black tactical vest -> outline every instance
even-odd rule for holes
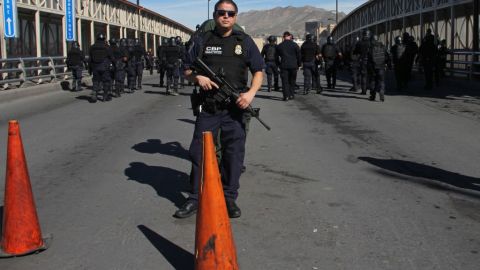
[[[103,63],[106,59],[108,55],[108,49],[104,43],[102,42],[98,43],[96,43],[91,46],[90,50],[91,62],[96,64]]]
[[[325,44],[322,51],[322,56],[328,60],[334,60],[336,57],[336,49],[335,45],[331,44]]]
[[[174,45],[170,45],[163,48],[163,53],[165,54],[165,58],[168,64],[175,64],[178,60],[180,57],[181,48],[178,46]]]
[[[308,42],[306,42],[303,44],[301,49],[302,57],[302,61],[305,62],[311,62],[315,60],[315,55],[317,50],[316,45],[315,43],[306,41]],[[335,56],[336,55],[332,56],[335,57]]]
[[[384,45],[380,42],[374,42],[372,45],[371,54],[371,58],[375,68],[382,68],[385,66],[386,60],[385,53],[385,49]]]
[[[266,48],[265,56],[265,60],[268,62],[272,62],[276,61],[276,45],[274,45],[268,44]]]
[[[80,49],[76,48],[72,48],[68,53],[68,64],[72,66],[77,66],[82,65],[83,59],[83,53]]]
[[[397,44],[392,47],[392,54],[393,62],[396,64],[400,63],[400,62],[404,61],[406,55],[405,53],[406,49],[404,45],[402,44]]]
[[[225,75],[226,80],[230,82],[235,87],[240,91],[246,90],[248,79],[248,68],[245,57],[246,49],[242,41],[246,38],[245,34],[238,32],[234,32],[230,37],[222,37],[213,32],[207,32],[204,36],[204,42],[200,56],[203,61],[215,72],[218,72],[222,68]]]

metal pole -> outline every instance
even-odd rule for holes
[[[338,25],[338,0],[336,0],[336,25]]]
[[[210,13],[209,8],[209,4],[210,0],[207,0],[207,21],[209,18]]]
[[[480,50],[479,45],[479,30],[480,32],[479,25],[479,0],[474,0],[473,3],[473,17],[474,15],[473,22],[473,49],[474,51],[478,51]],[[478,59],[478,55],[476,55],[475,58]]]

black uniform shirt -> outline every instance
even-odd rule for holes
[[[284,41],[278,45],[278,54],[281,59],[280,67],[286,69],[295,69],[301,66],[301,58],[300,49],[298,45],[294,42],[291,40],[286,40]]]

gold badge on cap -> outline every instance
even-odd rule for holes
[[[242,46],[240,45],[236,45],[235,50],[235,54],[240,55],[242,54]]]

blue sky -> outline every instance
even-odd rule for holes
[[[207,17],[207,0],[140,0],[140,5],[181,23],[193,29],[194,29],[195,25],[204,21]],[[239,0],[235,1],[239,7],[240,12],[244,12],[250,10],[270,9],[278,6],[282,7],[291,6],[303,6],[308,5],[323,8],[329,10],[335,10],[335,0],[319,0],[315,1],[301,0],[294,1],[276,0]],[[367,1],[365,0],[339,0],[339,10],[347,13]],[[211,11],[216,0],[210,0],[210,13]],[[136,3],[136,0],[130,1]]]

